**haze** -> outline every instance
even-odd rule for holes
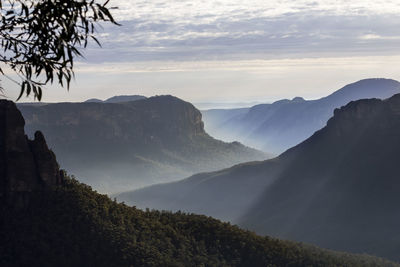
[[[120,8],[113,13],[122,26],[105,26],[98,29],[102,48],[93,46],[84,52],[85,58],[81,59],[76,71],[76,80],[68,94],[65,89],[54,86],[47,91],[43,100],[48,102],[69,101],[81,101],[94,97],[105,99],[114,95],[129,94],[140,94],[148,96],[159,94],[171,94],[192,102],[269,102],[283,98],[291,98],[300,95],[308,99],[314,99],[326,95],[347,84],[364,78],[377,77],[400,79],[397,69],[400,58],[398,51],[400,43],[400,4],[395,1],[275,1],[150,1],[130,1],[114,0],[111,4]],[[4,80],[4,88],[10,88],[6,93],[10,99],[15,99],[19,88]]]

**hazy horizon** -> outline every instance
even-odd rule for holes
[[[335,1],[331,0],[315,1],[304,0],[292,1],[251,1],[245,3],[241,1],[172,1],[159,0],[149,1],[131,1],[113,0],[110,5],[120,7],[113,13],[122,26],[105,25],[98,28],[98,37],[102,44],[101,48],[92,44],[83,52],[84,58],[79,59],[76,65],[76,79],[72,84],[69,92],[57,86],[46,86],[43,102],[82,101],[91,98],[105,99],[112,96],[138,94],[147,96],[170,94],[191,102],[272,102],[279,99],[301,96],[307,99],[315,99],[326,95],[350,83],[367,78],[390,78],[400,80],[400,74],[396,71],[400,60],[398,49],[400,45],[400,3],[392,1]],[[4,78],[2,82],[7,97],[13,101],[17,98],[20,88]],[[24,98],[20,101],[33,101]]]
[[[133,0],[0,0],[2,51],[0,63],[0,101],[0,211],[0,256],[0,266],[300,266],[400,266],[400,208],[400,168],[398,154],[400,147],[400,0]],[[67,84],[69,89],[61,87],[51,81]]]

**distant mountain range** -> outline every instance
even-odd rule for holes
[[[399,261],[400,233],[400,166],[399,162],[400,140],[400,93],[386,100],[371,99],[356,101],[334,111],[334,115],[327,123],[326,127],[318,131],[305,141],[282,154],[277,158],[261,162],[246,163],[216,172],[199,174],[178,182],[158,185],[118,195],[118,199],[142,207],[171,210],[180,210],[209,215],[236,223],[243,227],[257,232],[283,238],[312,243],[326,248],[378,255]],[[340,98],[341,92],[333,96]]]
[[[118,103],[134,101],[139,100],[146,99],[147,97],[139,95],[122,95],[118,96],[114,96],[105,100],[101,100],[96,98],[89,99],[84,102],[86,103]]]
[[[202,111],[206,129],[211,135],[223,140],[236,140],[252,147],[273,153],[278,154],[308,138],[316,131],[324,126],[329,118],[333,115],[333,110],[347,104],[351,101],[368,98],[377,98],[384,99],[400,92],[400,83],[394,80],[386,79],[365,79],[346,86],[326,97],[316,100],[305,100],[301,97],[297,97],[291,100],[286,99],[275,102],[271,104],[263,104],[254,106],[250,108],[234,109],[229,109],[223,110],[219,109]]]
[[[0,260],[0,266],[172,266],[315,266],[371,266],[394,267],[400,264],[375,257],[330,251],[304,244],[259,236],[231,225],[206,216],[154,211],[141,211],[133,207],[128,207],[94,191],[88,186],[66,176],[64,171],[60,169],[53,152],[49,150],[42,132],[36,132],[34,140],[27,138],[24,131],[24,119],[12,101],[0,100]]]
[[[268,158],[265,153],[246,147],[237,142],[227,143],[215,139],[209,136],[204,130],[201,114],[193,105],[171,96],[161,96],[127,102],[122,100],[137,98],[137,96],[127,97],[123,96],[109,99],[104,103],[62,103],[38,105],[18,105],[26,121],[25,130],[30,137],[37,130],[41,130],[44,134],[50,147],[54,150],[62,167],[102,192],[111,193],[124,191],[159,182],[164,182],[186,177],[194,173],[209,170],[215,170],[228,167],[241,162],[263,159]]]

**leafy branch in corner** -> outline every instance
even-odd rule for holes
[[[82,56],[80,49],[86,47],[90,38],[100,45],[95,36],[96,28],[99,22],[108,22],[119,26],[109,11],[115,7],[108,7],[109,0],[103,3],[99,3],[93,0],[0,0],[0,63],[0,74],[8,78],[20,86],[20,92],[18,100],[24,95],[28,96],[33,94],[34,98],[40,101],[42,97],[42,89],[44,85],[55,81],[69,89],[70,83],[74,75],[74,58]],[[17,79],[11,77],[5,73],[4,67],[9,67],[16,75]],[[1,86],[0,91],[4,91]]]

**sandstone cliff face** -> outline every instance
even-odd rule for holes
[[[29,140],[25,134],[24,129],[25,122],[20,112],[12,101],[0,100],[0,199],[9,200],[17,195],[22,195],[25,193],[44,190],[56,185],[62,184],[63,180],[63,172],[60,170],[54,154],[48,147],[41,132],[36,132],[34,140]]]
[[[120,103],[58,103],[38,105],[22,105],[18,106],[25,120],[25,132],[29,137],[33,137],[36,130],[41,130],[46,137],[47,143],[57,155],[58,162],[72,174],[80,178],[82,182],[89,184],[102,193],[114,193],[131,190],[155,183],[166,182],[189,176],[195,173],[226,168],[238,163],[263,159],[267,158],[264,154],[237,143],[227,143],[214,139],[205,132],[200,111],[191,104],[172,96],[155,96],[147,99]]]

